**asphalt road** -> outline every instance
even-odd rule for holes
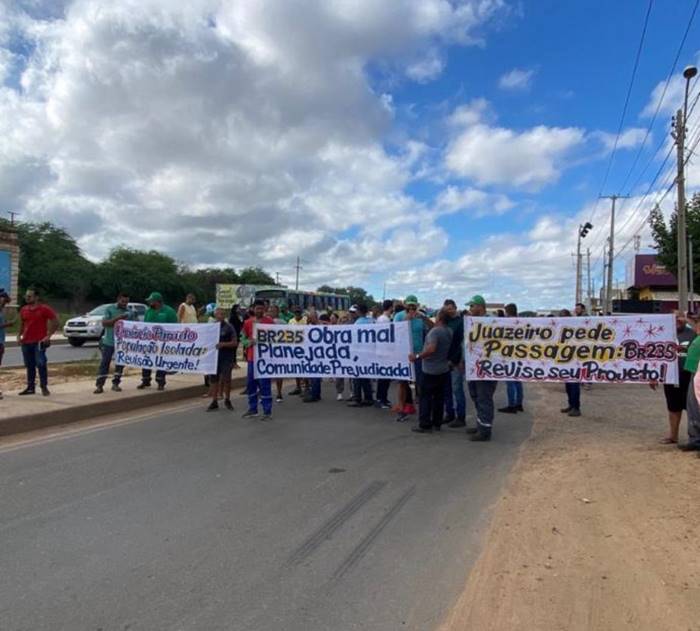
[[[364,629],[428,631],[436,626],[462,589],[488,519],[488,513],[531,425],[528,416],[498,417],[492,443],[469,443],[464,431],[450,430],[434,435],[417,435],[379,409],[350,409],[332,399],[311,405],[289,398],[276,407],[273,422],[240,419],[244,402],[236,400],[236,412],[203,413],[203,404],[189,410],[161,414],[150,419],[0,450],[0,625],[3,630],[130,631],[318,631]]]
[[[98,342],[90,342],[81,347],[73,347],[68,344],[54,344],[47,350],[47,355],[49,363],[67,362],[90,359],[99,355]],[[2,362],[2,367],[17,367],[23,365],[21,350],[19,347],[6,347]]]

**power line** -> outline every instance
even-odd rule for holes
[[[664,100],[670,83],[673,76],[696,13],[697,9],[700,4],[700,0],[696,0],[689,19],[683,36],[677,51],[670,71],[667,78],[661,95],[659,99],[653,116],[648,126],[642,143],[639,148],[631,166],[620,189],[623,190],[637,163],[648,138],[655,123],[662,106]]]
[[[642,30],[635,57],[633,68],[628,87],[617,132],[614,143],[606,169],[603,181],[600,187],[599,196],[589,222],[592,223],[592,220],[597,210],[600,198],[606,186],[611,169],[617,149],[625,118],[641,55],[650,15],[653,4],[653,0],[649,0]]]

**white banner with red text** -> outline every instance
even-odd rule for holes
[[[361,325],[278,325],[256,324],[254,331],[254,373],[256,378],[284,378],[289,377],[310,378],[319,377],[413,380],[413,367],[409,359],[411,349],[409,323],[405,321],[394,323],[380,323]]]
[[[115,325],[114,334],[115,348],[114,359],[116,364],[131,367],[160,371],[205,374],[216,374],[217,370],[218,351],[215,347],[219,341],[220,331],[220,323],[196,324],[162,324],[120,320]]]
[[[678,345],[675,326],[675,318],[672,314],[645,315],[526,318],[465,317],[465,367],[467,380],[528,381],[541,382],[678,383]]]

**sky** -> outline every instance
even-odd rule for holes
[[[186,3],[169,0],[0,0],[0,212],[15,211],[23,221],[51,221],[70,231],[88,257],[98,261],[118,246],[160,250],[191,266],[261,266],[293,285],[296,257],[302,257],[301,286],[365,286],[375,297],[417,294],[421,302],[435,307],[447,296],[461,302],[479,292],[490,302],[516,302],[522,310],[570,307],[574,300],[574,257],[578,226],[589,220],[594,226],[582,244],[591,250],[593,287],[601,287],[603,248],[610,229],[610,201],[598,195],[630,195],[617,201],[615,279],[622,283],[637,234],[643,252],[652,244],[645,218],[656,202],[669,214],[674,204],[671,117],[684,100],[683,66],[699,62],[700,14],[690,21],[697,0],[653,0],[624,119],[623,112],[649,5],[648,0],[565,2],[557,0],[190,0]],[[687,169],[689,195],[700,186],[700,160],[691,152]],[[689,148],[700,132],[700,106],[688,119]],[[690,28],[673,74],[674,61],[688,23]],[[691,104],[700,89],[692,82]]]

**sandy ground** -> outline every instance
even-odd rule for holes
[[[663,392],[653,392],[644,386],[595,386],[591,392],[583,391],[583,417],[574,420],[558,412],[564,399],[561,385],[526,386],[526,406],[535,419],[532,438],[525,444],[502,497],[498,502],[482,553],[469,578],[465,590],[439,631],[543,630],[612,630],[627,629],[657,631],[700,630],[700,460],[692,453],[681,453],[677,448],[657,444],[666,431],[666,415]],[[684,420],[680,436],[686,437]]]

